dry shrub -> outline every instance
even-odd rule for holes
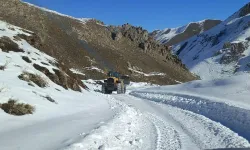
[[[28,58],[30,57],[24,56],[22,56],[22,59],[28,63],[32,63],[32,61]]]
[[[7,67],[9,63],[10,62],[6,62],[4,65],[0,65],[0,70],[4,71]]]
[[[4,36],[0,38],[0,48],[1,48],[3,52],[7,52],[11,51],[16,52],[24,52],[24,50],[20,48],[19,48],[18,44],[17,44],[10,39],[9,37],[5,36]]]
[[[48,83],[43,77],[37,74],[27,73],[29,72],[23,72],[22,74],[17,77],[20,79],[28,82],[32,82],[34,83],[40,87],[45,88],[43,87],[47,87]]]
[[[5,111],[3,112],[5,112],[12,115],[19,116],[25,115],[28,114],[33,114],[35,110],[35,107],[31,105],[23,103],[17,103],[17,100],[12,99],[8,99],[10,100],[6,103],[0,104],[1,109]]]

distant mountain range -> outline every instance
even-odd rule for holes
[[[222,22],[220,21],[222,20],[216,20],[208,19],[206,20],[205,20],[197,22],[193,22],[188,24],[181,27],[173,28],[167,28],[163,30],[157,30],[153,31],[150,35],[156,40],[163,44],[170,45],[168,46],[176,44],[193,36],[199,34],[212,28]]]

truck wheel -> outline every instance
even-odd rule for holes
[[[124,85],[124,95],[126,92],[126,85]]]
[[[117,94],[122,94],[122,85],[123,84],[119,83],[117,85]]]
[[[102,86],[102,93],[105,94],[107,93],[105,87],[104,83]]]
[[[125,87],[123,83],[122,85],[122,94],[126,93],[125,92]]]
[[[124,94],[126,92],[126,88],[124,84],[122,83],[118,83],[117,88],[117,94]]]
[[[112,91],[107,91],[107,94],[112,94]]]

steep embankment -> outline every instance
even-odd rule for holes
[[[249,13],[250,11],[250,5],[248,4],[242,8],[230,17],[215,27],[207,31],[193,37],[174,46],[173,47],[173,51],[182,61],[189,69],[192,72],[200,75],[202,79],[211,79],[223,77],[232,75],[237,73],[248,72],[250,69],[250,49],[249,45],[250,23],[249,25],[250,19]]]
[[[220,20],[216,20],[208,19],[206,20],[205,20],[197,22],[193,22],[188,24],[181,27],[173,28],[167,28],[163,30],[157,30],[152,32],[151,35],[154,39],[158,41],[162,44],[169,45],[169,46],[174,45],[187,39],[195,35],[199,34],[212,28],[222,22]]]
[[[40,40],[32,39],[30,41],[33,45],[51,56],[56,58],[61,61],[70,68],[76,69],[85,74],[84,78],[94,78],[99,79],[104,77],[103,71],[110,69],[116,70],[122,73],[132,76],[132,79],[136,81],[150,81],[155,83],[168,84],[175,84],[176,80],[184,82],[195,79],[195,77],[187,71],[176,57],[173,57],[167,47],[156,44],[156,42],[148,37],[148,33],[141,28],[128,25],[121,27],[104,26],[100,21],[94,20],[78,19],[48,11],[16,0],[5,1],[1,0],[0,5],[1,10],[0,15],[1,19],[24,28],[35,32]]]

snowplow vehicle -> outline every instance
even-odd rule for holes
[[[129,83],[130,84],[129,76],[124,75],[120,75],[120,73],[111,71],[110,70],[107,74],[107,79],[105,79],[103,84],[102,85],[102,93],[107,94],[112,94],[113,91],[117,91],[117,94],[122,94],[126,93],[126,87]]]

